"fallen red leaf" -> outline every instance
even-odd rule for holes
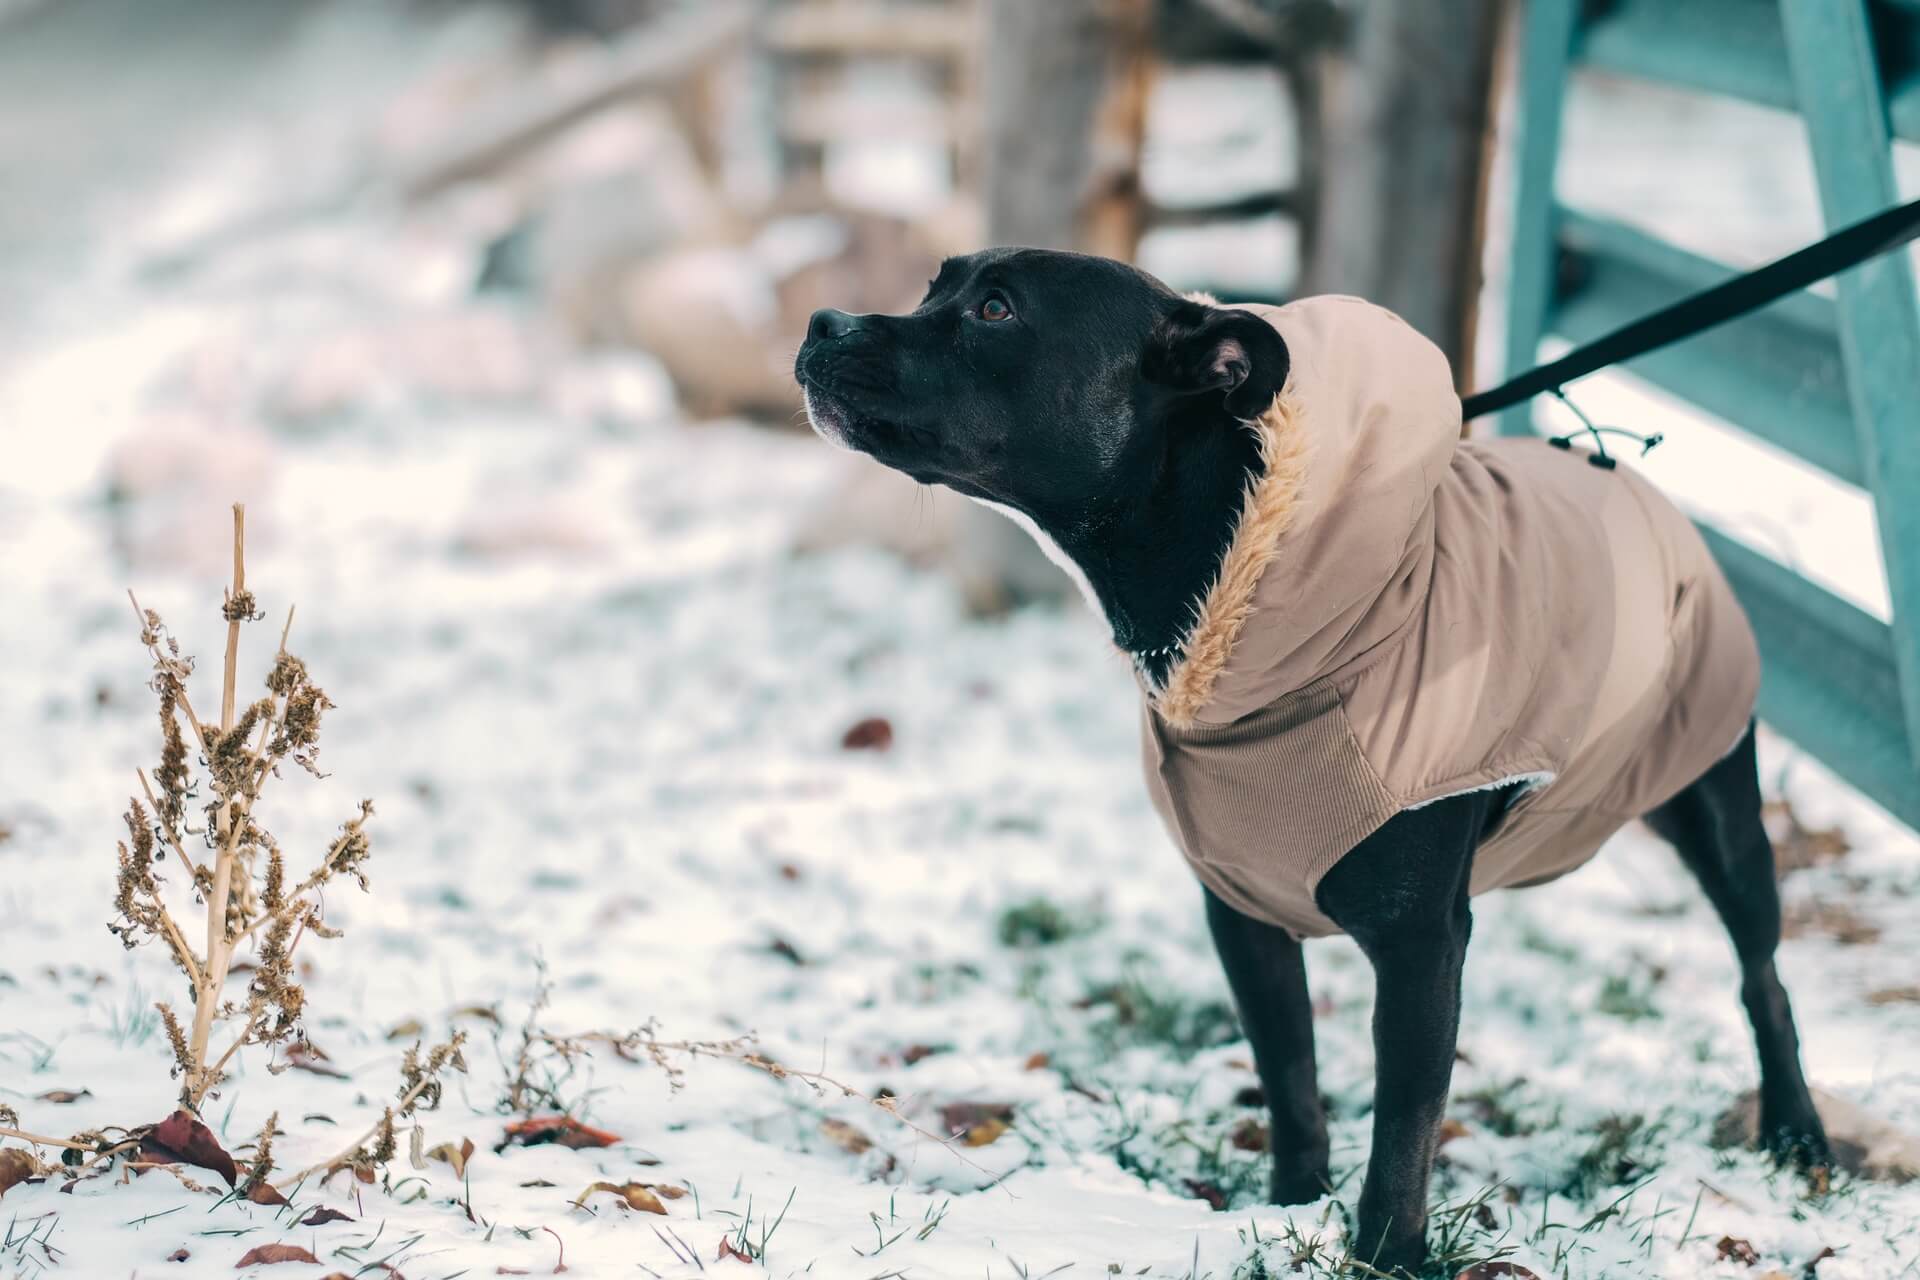
[[[250,1266],[294,1262],[316,1264],[320,1262],[312,1253],[300,1246],[284,1244],[265,1244],[249,1250],[236,1265],[236,1270]]]
[[[857,722],[846,730],[840,743],[845,750],[861,750],[886,751],[892,746],[894,733],[890,721],[883,717],[868,717]]]
[[[740,1251],[733,1246],[730,1238],[722,1237],[716,1255],[716,1262],[731,1257],[752,1265],[754,1260],[747,1254]]]
[[[288,1203],[284,1195],[263,1179],[247,1188],[245,1199],[257,1204],[272,1206],[284,1205]]]
[[[237,1184],[238,1171],[235,1161],[221,1146],[209,1129],[197,1118],[183,1109],[175,1112],[150,1130],[141,1140],[143,1158],[156,1163],[184,1163],[216,1172],[231,1187]]]
[[[1192,1196],[1208,1203],[1214,1211],[1223,1211],[1226,1207],[1226,1198],[1224,1192],[1212,1183],[1195,1179],[1184,1179],[1184,1184]]]
[[[191,1257],[190,1252],[183,1247],[178,1249],[167,1257],[167,1261],[178,1262],[187,1260]]]
[[[497,1150],[510,1146],[527,1146],[554,1144],[574,1149],[609,1147],[624,1141],[619,1135],[588,1126],[570,1116],[550,1115],[529,1118],[509,1123],[505,1128],[506,1139]]]

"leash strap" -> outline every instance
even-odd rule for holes
[[[1841,230],[1812,245],[1648,315],[1488,391],[1473,394],[1463,402],[1463,421],[1513,406],[1543,392],[1557,392],[1568,382],[1696,335],[1920,238],[1920,199],[1888,210]]]

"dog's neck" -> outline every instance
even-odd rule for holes
[[[1195,622],[1199,603],[1215,578],[1235,531],[1247,485],[1260,474],[1260,451],[1256,434],[1231,422],[1193,430],[1188,423],[1167,427],[1157,456],[1141,462],[1138,491],[1102,503],[1072,519],[1035,516],[1035,522],[1080,573],[1083,588],[1105,616],[1116,645],[1128,653],[1151,683],[1159,687],[1181,656],[1181,646]]]

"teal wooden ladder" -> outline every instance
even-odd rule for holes
[[[1707,538],[1753,620],[1765,663],[1759,710],[1765,719],[1910,826],[1920,829],[1920,406],[1920,301],[1907,255],[1896,252],[1840,275],[1836,301],[1806,292],[1625,367],[1637,375],[1872,495],[1892,606],[1891,626],[1725,534],[1707,528]],[[1797,112],[1806,123],[1826,226],[1835,230],[1897,203],[1891,138],[1920,141],[1920,0],[1525,0],[1507,367],[1511,374],[1533,367],[1544,335],[1585,342],[1736,272],[1632,228],[1563,206],[1553,192],[1564,99],[1571,69],[1587,66]],[[1529,406],[1502,415],[1503,434],[1533,433]]]

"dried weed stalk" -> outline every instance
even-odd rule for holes
[[[962,1162],[981,1172],[992,1172],[960,1151],[957,1136],[939,1134],[915,1122],[901,1110],[901,1100],[889,1093],[871,1095],[821,1070],[806,1070],[781,1063],[757,1050],[757,1036],[750,1034],[719,1040],[664,1040],[659,1037],[657,1023],[652,1019],[626,1032],[595,1031],[564,1036],[536,1029],[530,1019],[523,1038],[519,1062],[503,1104],[510,1106],[523,1099],[558,1098],[535,1089],[522,1092],[543,1051],[568,1064],[589,1053],[589,1045],[607,1045],[625,1061],[650,1063],[663,1073],[675,1093],[684,1085],[688,1063],[701,1059],[728,1060],[778,1080],[799,1082],[817,1097],[857,1100],[883,1113],[919,1137],[948,1149]],[[535,1006],[536,1013],[544,1004],[544,996]]]
[[[143,798],[129,798],[112,930],[129,949],[147,939],[160,941],[186,979],[193,1006],[190,1028],[164,1000],[157,1006],[174,1057],[183,1106],[197,1110],[242,1047],[298,1041],[306,993],[295,979],[293,956],[306,936],[338,937],[324,922],[320,891],[336,876],[350,877],[364,890],[371,802],[364,800],[304,877],[290,883],[283,852],[255,815],[264,785],[288,759],[315,776],[321,715],[333,705],[286,643],[294,615],[291,608],[261,697],[242,706],[236,697],[240,627],[261,617],[244,577],[244,506],[234,505],[233,578],[221,608],[227,627],[219,718],[206,721],[196,714],[187,687],[195,665],[153,610],[144,610],[129,592],[154,669],[150,685],[158,698],[162,757],[151,778],[137,770]],[[197,951],[166,902],[164,868],[171,853],[205,918],[203,946]],[[236,951],[250,941],[257,947],[255,967],[243,993],[228,994],[227,982]],[[223,1050],[211,1047],[217,1024],[239,1024]]]
[[[339,1154],[310,1166],[281,1181],[282,1194],[290,1194],[304,1180],[317,1174],[325,1181],[340,1171],[351,1171],[361,1182],[374,1182],[377,1170],[394,1160],[398,1152],[397,1121],[412,1119],[419,1110],[437,1110],[444,1091],[443,1076],[450,1071],[466,1072],[468,1068],[464,1056],[465,1032],[455,1032],[448,1041],[422,1053],[419,1042],[407,1050],[403,1058],[397,1102],[384,1110],[381,1118]],[[416,1125],[416,1143],[422,1138]]]

